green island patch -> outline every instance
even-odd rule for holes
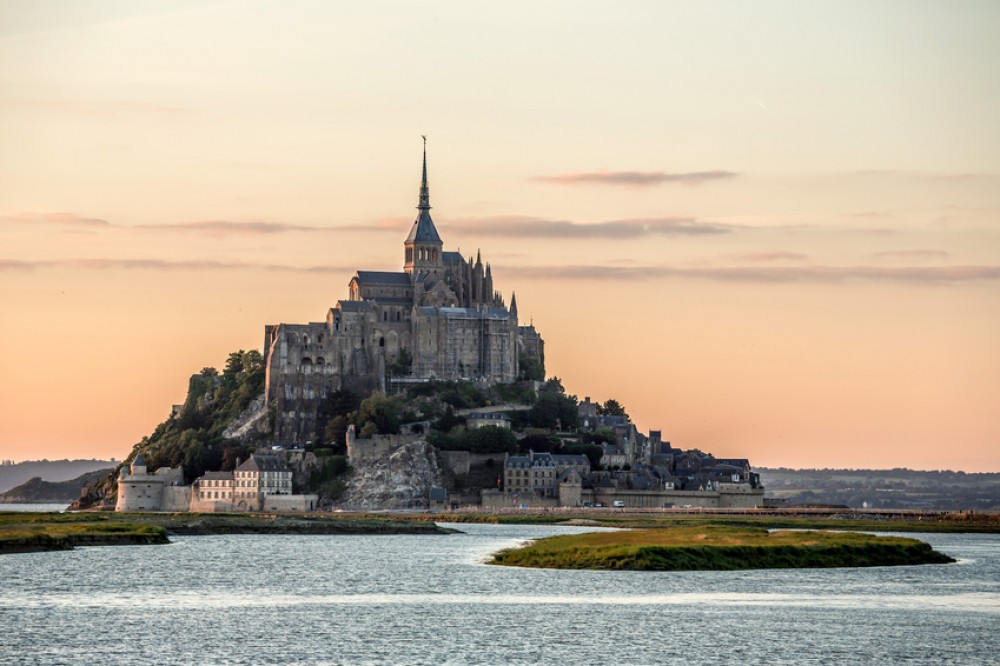
[[[72,549],[77,546],[167,544],[171,535],[268,534],[324,535],[341,534],[446,534],[456,532],[432,523],[397,520],[385,516],[364,514],[230,514],[164,513],[110,513],[84,512],[74,513],[0,512],[0,554]]]
[[[679,571],[892,566],[955,562],[953,558],[934,550],[927,544],[915,539],[846,532],[808,531],[783,531],[771,532],[761,528],[738,528],[714,525],[656,529],[624,530],[549,537],[535,541],[524,547],[500,551],[493,556],[492,564],[511,566],[563,569],[596,569],[658,571]]]

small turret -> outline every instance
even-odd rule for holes
[[[136,475],[143,475],[147,474],[147,465],[141,453],[138,453],[133,461],[131,465],[131,474]]]

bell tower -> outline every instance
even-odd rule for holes
[[[405,252],[404,271],[412,276],[423,273],[434,273],[441,274],[443,270],[443,258],[442,254],[443,244],[430,215],[429,192],[427,174],[426,136],[422,136],[424,142],[422,179],[419,195],[418,208],[418,215],[404,244]]]

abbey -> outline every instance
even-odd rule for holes
[[[330,392],[342,387],[365,393],[397,383],[433,380],[477,380],[490,383],[511,382],[523,374],[523,368],[544,368],[544,343],[533,326],[518,326],[516,297],[512,294],[509,308],[494,284],[492,270],[478,252],[475,260],[444,249],[443,242],[431,218],[425,141],[418,213],[404,244],[403,271],[395,272],[358,270],[349,283],[349,297],[329,309],[323,322],[269,325],[265,327],[266,384],[265,406],[274,413],[274,440],[281,445],[301,445],[314,437],[319,407]]]

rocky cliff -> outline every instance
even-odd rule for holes
[[[426,509],[431,488],[444,486],[434,448],[423,439],[415,441],[402,442],[387,456],[364,461],[364,464],[357,465],[347,483],[346,489],[338,506],[350,510],[405,509]]]

